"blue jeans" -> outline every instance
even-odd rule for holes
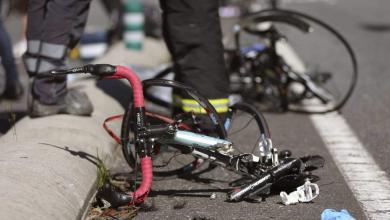
[[[18,75],[12,50],[12,44],[9,36],[4,27],[3,22],[0,18],[0,53],[2,64],[5,70],[6,74],[6,83],[11,82],[18,80]]]

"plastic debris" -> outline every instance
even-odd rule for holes
[[[326,209],[322,212],[321,216],[321,220],[356,220],[346,209],[342,209],[339,211],[337,211],[333,209]]]
[[[296,188],[298,189],[288,194],[286,192],[282,191],[280,194],[280,196],[284,205],[288,205],[295,204],[299,202],[306,203],[311,201],[316,198],[319,194],[319,189],[318,185],[307,180],[302,186]]]
[[[216,199],[216,193],[212,193],[210,196],[210,199],[213,199],[211,200]]]

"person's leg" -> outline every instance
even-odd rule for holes
[[[51,70],[65,67],[65,60],[74,27],[77,19],[79,19],[78,15],[79,5],[88,1],[76,0],[30,0],[28,7],[28,28],[27,32],[28,42],[28,50],[25,57],[27,69],[33,75],[44,73]],[[86,95],[80,92],[67,91],[66,86],[66,77],[61,78],[45,79],[35,78],[33,82],[32,91],[34,101],[32,107],[31,116],[42,116],[59,113],[65,113],[81,115],[89,115],[92,111],[92,106]],[[40,32],[33,30],[40,19],[41,21],[40,27]],[[43,15],[43,20],[38,16]],[[33,17],[35,12],[36,18]],[[37,62],[30,62],[35,60]]]
[[[172,55],[175,67],[176,80],[180,81],[193,87],[206,96],[215,107],[219,113],[225,113],[228,109],[229,85],[224,63],[223,52],[222,37],[218,11],[218,0],[161,0],[160,2],[163,12],[163,33],[168,47]],[[189,100],[187,96],[180,94],[181,103],[184,111],[193,111],[196,113],[204,113],[194,102],[194,100]]]
[[[5,71],[5,79],[6,77],[5,85],[5,89],[2,95],[3,98],[13,99],[17,99],[22,95],[23,91],[22,85],[19,80],[19,77],[12,51],[12,45],[10,40],[8,34],[4,28],[2,23],[0,20],[0,51],[1,61]]]
[[[19,81],[19,76],[12,51],[12,43],[6,30],[3,24],[3,22],[0,17],[0,51],[1,61],[5,71],[5,90],[3,94],[4,98],[16,99],[21,96],[23,91],[21,85]],[[1,6],[1,0],[0,3]]]
[[[27,4],[27,27],[26,31],[27,43],[27,52],[25,53],[23,58],[27,72],[32,77],[39,73],[40,69],[41,58],[40,53],[42,41],[42,35],[43,27],[45,19],[47,0],[29,0]],[[52,99],[46,97],[51,97],[43,92],[37,91],[37,87],[42,83],[43,90],[49,90],[53,80],[45,79],[37,80],[35,79],[33,83],[33,87],[32,91],[34,98],[39,99],[39,101],[43,100],[43,103],[53,103]]]
[[[3,23],[0,18],[0,54],[2,63],[6,73],[6,82],[9,82],[16,81],[19,79],[15,62],[12,52],[12,44],[10,40],[9,36],[5,29],[3,25]]]
[[[42,33],[43,22],[44,22],[46,0],[28,0],[27,11],[27,27],[26,31],[27,43],[27,51],[23,58],[25,65],[26,69],[30,76],[33,76],[37,72],[39,52],[40,48]]]
[[[73,22],[76,18],[76,0],[70,1],[51,0],[47,1],[46,0],[44,17],[42,25],[43,27],[40,34],[40,41],[38,65],[36,70],[36,74],[44,73],[53,69],[65,67],[65,57],[67,50],[67,46],[70,40],[70,36],[73,26]],[[33,92],[34,98],[38,99],[43,104],[53,105],[58,103],[60,97],[66,93],[66,77],[61,78],[51,79],[35,79],[33,83]]]

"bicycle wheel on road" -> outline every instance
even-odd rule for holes
[[[250,34],[240,36],[240,45],[243,46],[260,41],[258,37],[254,38],[252,34],[261,35],[258,31],[254,30],[260,26],[270,22],[286,40],[278,42],[276,46],[277,53],[289,68],[291,72],[289,76],[288,89],[288,110],[296,112],[307,113],[324,113],[341,109],[351,96],[357,82],[358,70],[357,60],[354,52],[351,46],[343,36],[331,26],[320,20],[308,15],[299,12],[287,10],[264,10],[244,18],[241,23],[243,30],[247,30]],[[279,92],[269,93],[277,98],[281,98]],[[258,81],[267,82],[266,78]],[[265,74],[259,73],[263,78]],[[267,37],[263,34],[263,40]],[[263,92],[268,88],[262,88]],[[324,94],[321,98],[318,94]]]

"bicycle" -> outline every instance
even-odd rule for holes
[[[105,128],[114,139],[122,145],[123,154],[135,175],[140,164],[142,178],[141,183],[130,193],[125,193],[108,181],[98,191],[97,196],[98,202],[106,201],[114,208],[126,205],[139,204],[144,202],[150,190],[154,175],[158,175],[154,170],[152,159],[160,153],[162,146],[179,150],[182,154],[194,155],[195,160],[184,168],[168,171],[170,175],[184,172],[188,174],[196,170],[201,160],[207,160],[218,166],[222,166],[241,175],[243,178],[231,183],[232,189],[227,196],[227,201],[236,202],[254,198],[260,194],[269,194],[269,189],[277,189],[292,190],[307,180],[316,181],[318,178],[310,172],[323,166],[324,160],[320,155],[308,156],[297,158],[293,158],[290,151],[283,151],[279,152],[273,147],[268,127],[264,117],[254,108],[247,104],[236,104],[231,107],[230,115],[224,124],[211,104],[195,90],[187,86],[177,82],[166,80],[153,80],[143,81],[144,85],[153,85],[166,86],[184,89],[205,109],[215,129],[216,136],[208,136],[198,129],[195,115],[190,113],[178,115],[173,119],[146,111],[143,94],[143,86],[136,74],[128,68],[121,66],[114,66],[106,64],[96,64],[65,70],[54,70],[37,77],[55,77],[69,74],[88,73],[104,79],[117,79],[124,78],[128,80],[132,88],[133,94],[133,102],[129,106],[124,115],[120,138],[113,133],[105,124]],[[231,126],[232,116],[239,110],[247,112],[252,116],[260,130],[258,145],[259,154],[245,153],[236,153],[234,150],[239,148],[227,139],[226,129]],[[105,123],[112,120],[122,116],[114,116],[107,119]]]
[[[358,68],[356,56],[348,41],[336,30],[324,22],[311,16],[295,11],[283,10],[278,7],[278,1],[273,0],[271,9],[267,9],[244,16],[234,28],[234,49],[225,49],[225,54],[230,81],[231,93],[241,95],[245,101],[252,103],[268,102],[269,106],[262,109],[273,110],[290,111],[304,113],[323,113],[340,110],[348,100],[352,94],[356,84],[358,75]],[[341,45],[340,51],[346,51],[345,64],[340,64],[342,68],[338,68],[339,73],[326,71],[307,69],[300,57],[288,43],[289,39],[282,32],[292,32],[306,36],[316,30],[312,26],[317,26],[330,35]],[[257,38],[256,43],[243,47],[242,33],[246,33]],[[150,94],[146,93],[148,99],[162,106],[171,107],[170,103]],[[175,70],[171,66],[158,73],[155,78],[163,78]],[[289,53],[286,57],[282,52]]]

